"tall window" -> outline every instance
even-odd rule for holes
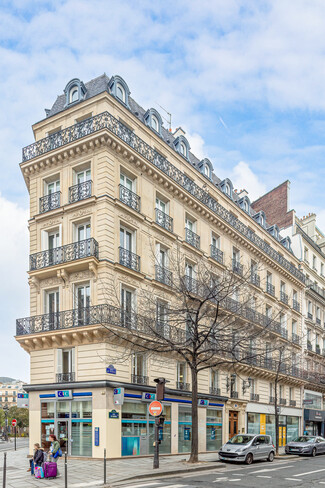
[[[67,349],[57,349],[57,372],[59,375],[63,375],[61,379],[64,381],[72,380],[75,378],[69,378],[66,376],[73,374],[75,371],[75,348],[71,348]]]
[[[76,101],[78,101],[79,96],[78,93],[78,87],[74,86],[76,87],[73,87],[70,91],[70,103],[72,103]]]
[[[304,260],[308,262],[308,248],[305,247],[304,250]]]
[[[219,388],[219,373],[217,369],[211,368],[210,371],[210,388],[216,390]]]
[[[45,186],[45,193],[46,195],[50,195],[56,192],[60,191],[60,180],[56,180],[56,181],[46,183]]]
[[[324,275],[324,263],[321,263],[320,268],[320,273],[323,277]]]
[[[119,99],[123,102],[126,103],[126,97],[124,87],[119,83],[117,83],[116,88],[116,94]]]
[[[121,227],[120,230],[120,246],[124,249],[128,251],[133,252],[133,232],[123,227]]]
[[[215,234],[212,234],[211,244],[217,249],[220,249],[220,237]]]
[[[75,291],[75,295],[76,307],[78,311],[78,325],[88,325],[90,320],[90,283],[76,286]]]
[[[121,291],[121,322],[124,327],[131,327],[136,326],[134,312],[133,314],[134,304],[134,293],[130,290],[122,286]]]
[[[315,269],[316,271],[317,267],[317,262],[316,257],[317,256],[313,255],[313,269]]]
[[[194,274],[194,269],[193,265],[192,265],[188,263],[186,263],[185,268],[185,272],[186,276],[187,276],[192,279],[193,277],[194,279],[195,272]]]
[[[185,385],[187,377],[186,372],[186,363],[184,362],[178,362],[177,365],[177,382]]]
[[[159,124],[157,118],[153,115],[151,115],[151,127],[157,132],[159,132]]]
[[[59,327],[59,315],[60,303],[59,290],[57,289],[58,290],[53,290],[45,292],[45,304],[46,314],[48,314],[48,321],[49,329],[51,330],[55,329]]]
[[[76,173],[76,184],[80,184],[91,180],[91,170],[89,169],[87,169]]]
[[[60,246],[60,234],[59,230],[54,230],[56,231],[48,232],[48,250],[52,250]]]
[[[166,214],[168,214],[168,204],[162,200],[160,198],[156,197],[156,208],[162,212]]]
[[[297,335],[298,329],[297,325],[297,321],[296,320],[292,320],[292,333],[296,335]]]
[[[238,249],[234,248],[233,249],[233,262],[237,264],[241,263],[240,262],[240,251]]]
[[[90,238],[91,236],[91,227],[89,222],[85,222],[87,223],[84,223],[77,225],[76,229],[76,233],[77,241],[79,242]]]
[[[182,141],[180,144],[180,153],[184,156],[186,156],[187,150],[186,151],[186,146]]]
[[[272,285],[272,274],[271,272],[267,272],[267,284]]]
[[[191,220],[188,218],[186,218],[185,221],[185,225],[186,229],[190,230],[190,231],[194,232],[195,228],[195,223]]]
[[[122,173],[120,175],[120,184],[122,185],[131,191],[134,191],[134,180]]]

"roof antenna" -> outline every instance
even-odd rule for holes
[[[163,107],[157,102],[154,102],[162,109],[163,109],[166,114],[167,114],[168,118],[162,117],[167,123],[168,125],[168,131],[171,132],[172,132],[171,122],[172,120],[172,114],[170,113]]]

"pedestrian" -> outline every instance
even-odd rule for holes
[[[49,437],[49,439],[51,443],[50,449],[49,451],[50,461],[55,462],[57,465],[58,458],[60,457],[59,454],[61,450],[60,448],[60,444],[55,435],[53,434],[52,433]],[[60,476],[59,471],[57,468],[57,474],[58,478]]]
[[[37,467],[41,467],[41,466],[44,461],[44,452],[43,450],[38,443],[35,443],[34,446],[34,453],[32,459],[30,459],[30,468],[26,471],[31,472],[32,476],[34,473],[34,468]]]

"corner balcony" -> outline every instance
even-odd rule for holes
[[[120,201],[128,206],[134,210],[138,212],[140,212],[140,200],[141,202],[140,196],[139,196],[123,185],[121,183],[119,186],[119,197]]]
[[[173,232],[173,218],[171,217],[167,214],[160,210],[161,209],[156,208],[155,210],[156,214],[156,223],[161,227],[162,227],[170,232]]]
[[[93,256],[98,259],[99,253],[98,242],[92,238],[80,241],[63,246],[58,247],[53,249],[40,252],[30,255],[30,271],[33,271],[81,259]]]
[[[300,304],[297,300],[293,299],[292,304],[292,306],[295,311],[300,312]]]
[[[75,374],[74,372],[71,372],[67,373],[57,373],[56,378],[57,383],[74,382],[75,380]]]
[[[166,284],[164,285],[172,286],[173,275],[171,271],[165,267],[159,265],[155,265],[155,279],[161,283]]]
[[[250,280],[252,284],[258,287],[260,287],[260,277],[257,273],[251,272],[251,278]]]
[[[215,246],[211,244],[210,247],[210,256],[219,263],[222,264],[223,264],[223,252]]]
[[[221,394],[221,389],[219,388],[214,387],[210,387],[209,390],[210,394],[213,395],[220,396]]]
[[[119,247],[119,263],[124,266],[136,271],[140,272],[140,256],[139,256],[132,252],[122,247]]]
[[[56,209],[60,207],[61,192],[59,191],[58,191],[45,196],[44,196],[39,199],[39,213],[43,213]]]
[[[185,228],[185,241],[194,247],[198,249],[200,248],[200,236],[195,233],[191,230],[187,228]]]
[[[69,203],[72,203],[80,201],[91,197],[92,195],[92,181],[89,180],[72,186],[69,189]]]

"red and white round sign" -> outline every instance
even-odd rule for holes
[[[158,401],[154,401],[149,404],[149,414],[156,417],[160,415],[162,415],[161,414],[163,410],[163,405]]]
[[[15,427],[16,427],[17,424],[17,420],[16,419],[12,419],[12,426]]]

